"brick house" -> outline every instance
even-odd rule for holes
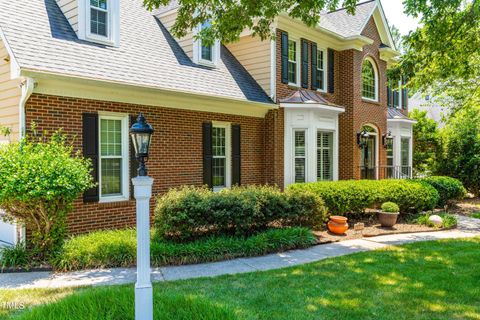
[[[148,165],[150,175],[154,177],[154,194],[160,194],[175,186],[207,184],[215,190],[238,184],[276,184],[282,187],[295,182],[345,179],[409,177],[412,164],[412,120],[407,117],[407,94],[398,83],[387,88],[386,70],[397,55],[380,2],[373,0],[359,4],[354,17],[341,10],[323,14],[319,25],[313,29],[282,14],[271,27],[277,32],[275,39],[262,41],[245,30],[237,43],[205,45],[194,37],[200,26],[181,39],[174,38],[169,31],[176,19],[177,2],[151,13],[144,9],[141,0],[35,0],[23,2],[0,0],[0,126],[12,128],[11,136],[0,138],[6,142],[19,139],[34,121],[40,130],[54,131],[59,128],[76,137],[74,146],[92,160],[94,177],[98,185],[76,201],[74,211],[69,217],[69,232],[80,233],[96,229],[117,228],[134,225],[135,218],[130,179],[135,173],[135,165],[127,129],[140,111],[156,130]],[[16,242],[18,227],[0,223],[0,241]]]

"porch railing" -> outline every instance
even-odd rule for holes
[[[367,166],[360,166],[360,174],[361,172],[360,179],[369,179],[373,180],[378,179],[403,179],[412,178],[412,166],[375,166],[371,167]]]

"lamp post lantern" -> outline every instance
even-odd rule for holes
[[[151,137],[154,131],[151,125],[147,123],[145,117],[140,113],[135,124],[130,128],[130,133],[135,151],[136,158],[139,163],[138,176],[132,179],[134,187],[134,196],[136,200],[136,216],[137,238],[137,280],[135,286],[135,320],[153,320],[153,293],[151,281],[150,256],[150,200],[152,193],[153,178],[147,176],[148,172],[145,163],[149,155],[149,150],[151,141]]]

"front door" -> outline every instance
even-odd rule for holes
[[[376,136],[370,135],[361,149],[361,179],[376,179]]]

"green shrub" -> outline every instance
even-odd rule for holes
[[[471,217],[475,218],[480,219],[480,212],[476,212],[472,214]]]
[[[398,213],[400,210],[397,204],[392,202],[386,202],[382,204],[381,207],[382,212],[389,213]]]
[[[439,213],[441,214],[437,214],[442,218],[443,221],[441,226],[439,227],[446,228],[450,228],[455,227],[458,223],[457,219],[454,215],[443,213]],[[431,214],[426,213],[428,214],[424,214],[420,215],[413,220],[414,223],[431,227],[435,227],[435,226],[429,219],[431,215]]]
[[[7,220],[17,220],[24,223],[31,234],[29,241],[37,255],[37,258],[42,260],[52,256],[61,246],[64,240],[67,214],[71,211],[73,202],[82,192],[94,185],[90,173],[91,168],[90,162],[83,158],[79,152],[75,153],[72,146],[66,140],[66,136],[58,132],[47,138],[42,136],[33,138],[28,136],[20,142],[7,144],[0,147],[0,207],[5,211]]]
[[[31,262],[31,252],[25,248],[25,244],[20,243],[12,247],[7,247],[0,249],[0,265],[1,269],[10,268],[28,268]]]
[[[433,176],[425,178],[419,180],[423,181],[429,184],[435,188],[438,192],[440,196],[440,199],[437,205],[442,207],[448,204],[452,200],[459,200],[463,199],[466,195],[466,190],[461,182],[457,179],[445,176]]]
[[[178,265],[216,261],[241,257],[254,256],[310,246],[316,243],[316,238],[310,229],[298,227],[293,228],[271,229],[250,237],[214,236],[188,243],[178,243],[161,239],[152,230],[151,255],[152,266]],[[122,230],[99,231],[84,235],[76,236],[66,241],[62,252],[51,262],[56,269],[66,271],[93,268],[116,267],[127,267],[135,265],[136,257],[136,231],[132,228]]]
[[[306,191],[293,191],[282,193],[278,188],[269,186],[250,186],[248,187],[235,187],[230,190],[226,189],[219,192],[213,192],[205,188],[191,187],[185,187],[178,189],[173,189],[164,195],[158,198],[155,213],[155,225],[160,237],[184,241],[208,235],[227,235],[248,236],[273,226],[294,226],[319,227],[325,219],[326,211],[322,201],[316,194]]]
[[[425,183],[411,180],[397,180],[389,179],[387,180],[357,180],[327,181],[308,183],[290,185],[286,190],[305,190],[313,192],[323,199],[329,211],[329,214],[344,215],[361,214],[368,208],[375,207],[384,202],[394,202],[399,206],[400,212],[418,212],[424,210],[432,209],[436,205],[439,196],[437,191],[431,186]]]

